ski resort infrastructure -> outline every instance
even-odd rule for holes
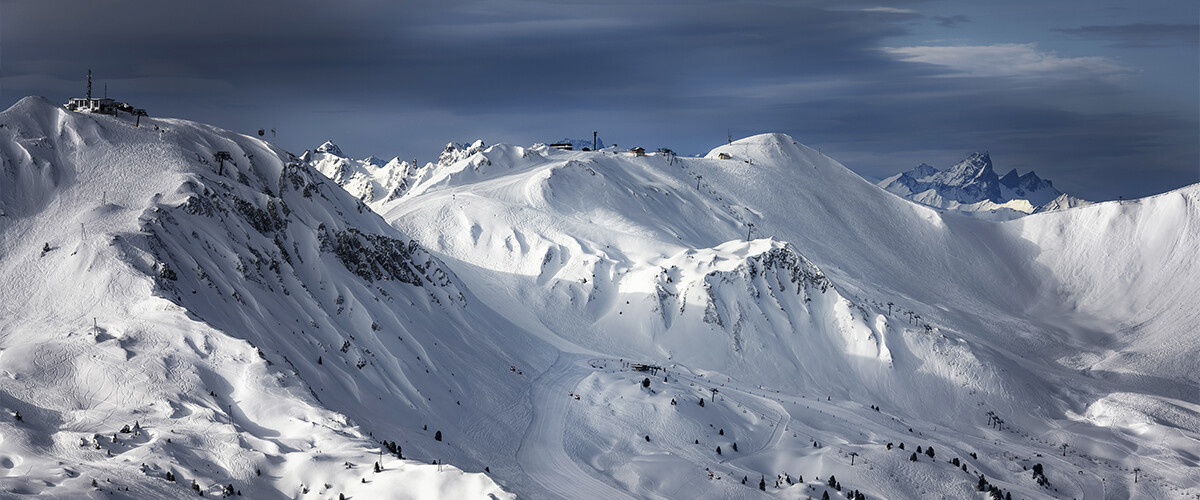
[[[485,144],[448,145],[435,162],[355,160],[332,143],[295,155],[254,137],[191,121],[72,112],[40,97],[25,97],[0,116],[0,497],[171,498],[239,495],[250,498],[1089,498],[1200,498],[1200,266],[1200,184],[1136,200],[1111,201],[995,221],[922,205],[890,193],[785,134],[765,134],[732,141],[697,159],[607,147],[595,151]]]

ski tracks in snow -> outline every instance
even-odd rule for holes
[[[573,460],[566,450],[564,444],[567,414],[572,400],[568,396],[591,371],[586,365],[585,358],[567,353],[560,352],[554,364],[535,379],[530,393],[533,416],[517,450],[517,462],[530,478],[557,498],[602,499],[627,498],[629,494],[614,487],[597,478]]]

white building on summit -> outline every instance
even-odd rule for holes
[[[145,110],[136,108],[127,103],[117,101],[106,96],[102,98],[93,98],[92,93],[91,70],[89,70],[87,80],[87,95],[83,98],[71,98],[65,106],[69,111],[85,112],[105,114],[116,116],[118,113],[123,111],[132,115],[145,116]]]

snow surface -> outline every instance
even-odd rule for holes
[[[45,494],[58,497],[155,498],[188,496],[192,481],[212,496],[229,484],[249,498],[321,497],[462,498],[511,497],[483,474],[427,464],[430,459],[450,457],[433,445],[408,447],[419,433],[374,425],[368,412],[353,421],[330,409],[352,401],[366,412],[389,408],[402,415],[433,405],[397,376],[383,379],[375,371],[398,370],[400,351],[426,354],[419,344],[434,334],[421,327],[408,347],[376,347],[401,343],[370,335],[340,354],[341,338],[370,330],[365,311],[372,307],[387,314],[376,319],[392,336],[405,335],[405,308],[434,309],[438,299],[452,308],[454,288],[362,281],[318,247],[319,225],[399,236],[342,191],[259,140],[180,120],[148,119],[140,129],[115,117],[70,113],[40,98],[26,98],[0,115],[4,196],[0,201],[0,274],[5,285],[0,293],[0,403],[6,412],[0,426],[0,486],[7,495]],[[418,462],[379,454],[380,444],[368,434],[385,430]],[[217,149],[233,153],[220,177],[211,158]],[[374,306],[385,291],[404,306]],[[370,359],[371,368],[354,368],[356,359]],[[383,472],[373,473],[374,463],[382,458]],[[373,395],[389,393],[387,405]],[[336,301],[349,310],[333,313]]]
[[[253,498],[513,498],[820,498],[831,477],[871,498],[974,498],[979,475],[1018,498],[1191,498],[1200,493],[1200,394],[1196,251],[1199,185],[1140,200],[1100,204],[997,222],[940,211],[892,195],[784,134],[759,135],[718,147],[702,159],[499,145],[448,145],[435,162],[352,160],[331,143],[296,157],[251,137],[181,120],[152,119],[141,129],[119,118],[70,113],[39,98],[27,98],[1,115],[0,272],[5,282],[0,320],[0,406],[23,419],[0,418],[0,486],[10,493],[142,498],[187,495],[192,477],[211,495],[228,483]],[[1050,486],[1038,486],[1029,469],[1043,464]],[[389,439],[400,446],[404,461],[380,446]],[[232,152],[219,176],[215,151]],[[135,421],[142,427],[137,437],[117,431]],[[909,461],[917,446],[937,450]]]

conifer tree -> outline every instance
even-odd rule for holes
[[[442,441],[442,434],[440,430],[439,430],[437,431],[436,432],[434,438],[437,441]]]

